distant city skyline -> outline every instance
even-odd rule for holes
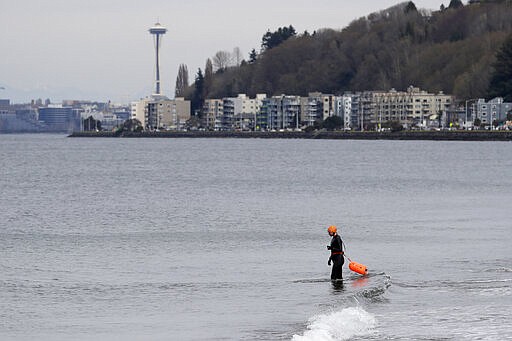
[[[299,0],[284,0],[279,2],[264,0],[258,2],[223,0],[212,2],[204,0],[193,0],[186,2],[156,0],[144,2],[132,0],[89,1],[69,0],[54,0],[46,1],[27,0],[3,3],[0,15],[2,56],[0,60],[0,98],[7,98],[16,103],[28,102],[34,98],[50,98],[54,103],[66,99],[100,100],[126,103],[151,94],[154,86],[155,65],[152,38],[148,32],[148,28],[159,22],[169,30],[163,38],[161,52],[161,93],[174,98],[174,86],[179,64],[186,64],[189,71],[189,78],[192,82],[199,67],[204,70],[206,60],[220,50],[232,52],[235,47],[239,47],[244,59],[248,59],[249,52],[254,48],[259,52],[262,36],[268,30],[274,31],[279,27],[293,25],[298,33],[326,28],[342,29],[356,19],[392,6],[402,2],[394,0],[363,0],[357,1],[321,0],[314,2]],[[442,4],[448,7],[450,0],[420,0],[414,2],[418,8],[438,10]]]

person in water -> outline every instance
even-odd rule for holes
[[[343,244],[341,238],[337,232],[336,226],[329,226],[328,231],[329,234],[332,238],[330,245],[327,246],[327,249],[331,251],[331,254],[328,261],[329,266],[333,263],[331,275],[331,280],[342,279],[342,267],[344,263],[344,259]]]

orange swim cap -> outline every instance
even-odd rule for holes
[[[334,225],[330,226],[329,225],[328,231],[327,229],[328,233],[336,233],[337,231],[337,230],[336,226],[332,226]]]

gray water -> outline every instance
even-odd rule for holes
[[[512,176],[512,144],[500,142],[247,140],[243,139],[72,139],[57,135],[0,135],[0,340],[488,340],[512,339]],[[343,285],[330,283],[326,228],[333,224],[339,227],[350,258],[369,267],[370,275],[362,278],[345,267]]]

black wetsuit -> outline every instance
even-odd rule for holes
[[[331,276],[331,280],[342,279],[342,267],[344,263],[343,249],[341,237],[337,234],[332,238],[330,246],[331,255],[329,260],[333,262]]]

